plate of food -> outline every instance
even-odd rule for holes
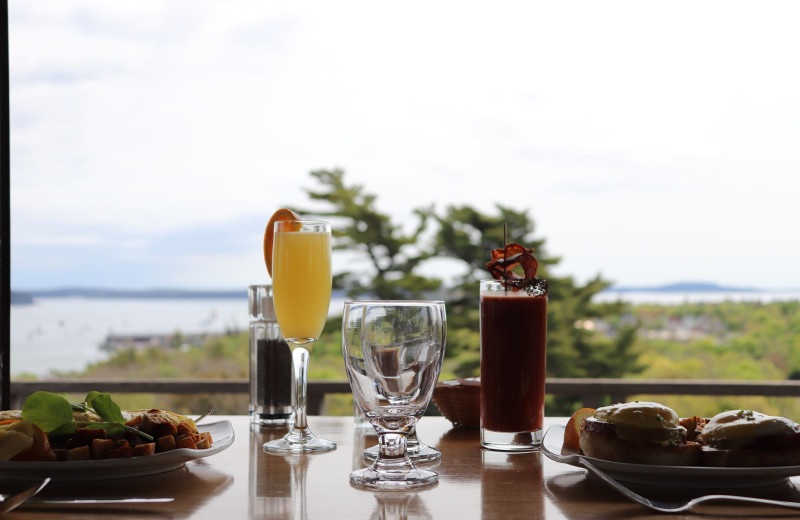
[[[30,396],[21,410],[0,411],[0,478],[27,479],[50,477],[56,480],[94,480],[136,477],[171,471],[181,467],[189,461],[214,455],[228,448],[236,438],[230,421],[219,421],[197,426],[190,417],[158,409],[121,411],[107,393],[91,392],[83,403],[70,403],[63,397],[45,392],[36,392]]]
[[[800,427],[789,419],[769,416],[750,410],[730,410],[708,419],[693,417],[680,419],[674,411],[658,403],[634,402],[595,409],[581,409],[572,416],[566,426],[554,425],[549,428],[543,440],[542,450],[549,459],[580,467],[582,457],[620,481],[645,485],[702,488],[706,489],[784,485],[790,477],[800,475]]]

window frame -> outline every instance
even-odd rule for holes
[[[0,406],[4,409],[10,409],[10,156],[10,139],[9,58],[8,0],[1,0],[0,8],[2,19],[0,19],[2,47],[0,54],[2,79],[0,81],[0,147],[0,246],[2,250],[0,258],[0,305],[2,309],[0,320],[0,395]]]

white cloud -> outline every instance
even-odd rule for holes
[[[264,222],[279,205],[307,206],[308,170],[338,167],[348,170],[348,179],[378,194],[381,207],[401,218],[420,205],[473,204],[489,211],[497,202],[530,210],[553,253],[564,256],[563,271],[586,278],[599,272],[624,284],[703,278],[725,283],[737,282],[743,271],[764,286],[798,286],[800,281],[790,262],[800,251],[785,233],[799,222],[793,210],[799,160],[794,152],[800,133],[800,69],[791,66],[800,38],[794,27],[800,7],[790,2],[726,2],[653,4],[636,2],[484,5],[458,2],[397,6],[359,2],[146,1],[122,3],[30,0],[11,4],[12,236],[15,251],[35,244],[126,243],[146,246],[154,237],[186,235],[202,243],[197,228],[241,224],[243,217],[262,214]],[[182,261],[194,265],[177,279],[169,269],[149,273],[155,283],[226,282],[258,253],[261,230],[252,232],[254,255],[219,252],[211,242]],[[758,254],[731,262],[731,243]],[[36,278],[36,273],[16,262],[14,280]]]

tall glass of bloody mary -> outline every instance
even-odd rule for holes
[[[500,280],[481,280],[480,288],[481,426],[481,445],[485,448],[504,451],[529,451],[539,449],[543,435],[545,383],[545,364],[547,329],[547,281],[535,279],[521,288]]]

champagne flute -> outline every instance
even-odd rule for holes
[[[351,485],[383,490],[401,490],[433,485],[439,480],[435,472],[417,468],[409,458],[407,450],[407,438],[428,405],[441,368],[446,336],[446,322],[444,301],[347,301],[344,306],[343,325],[343,351],[348,377],[356,402],[378,434],[380,448],[377,459],[371,466],[350,473]]]
[[[294,393],[296,397],[295,416],[293,425],[289,433],[281,439],[268,442],[263,446],[264,451],[278,453],[297,453],[335,450],[335,443],[316,437],[307,425],[306,407],[308,362],[310,353],[321,333],[327,318],[330,303],[332,282],[331,261],[331,232],[329,223],[320,221],[283,220],[275,222],[272,264],[274,302],[277,319],[283,335],[292,350],[292,362],[295,379]]]

